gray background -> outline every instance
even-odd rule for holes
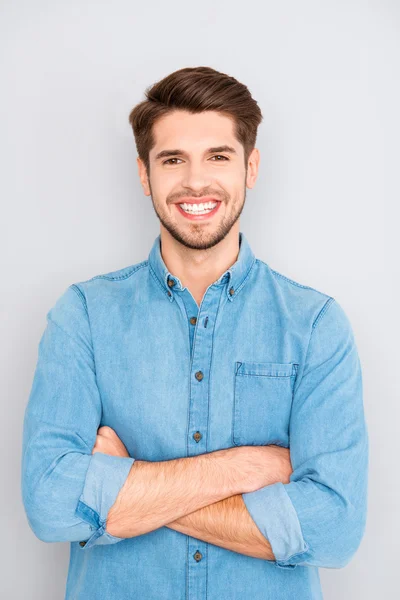
[[[366,413],[371,444],[369,510],[366,534],[356,555],[344,570],[320,569],[325,600],[394,598],[397,583],[398,538],[400,533],[397,437],[399,429],[398,347],[400,336],[397,287],[399,250],[398,235],[400,107],[400,4],[394,1],[362,1],[209,2],[128,2],[12,0],[0,3],[1,85],[0,187],[1,207],[1,359],[3,428],[1,459],[3,491],[0,497],[2,520],[0,597],[7,599],[62,600],[70,555],[68,543],[46,544],[36,538],[27,524],[20,496],[20,469],[23,414],[30,390],[47,311],[69,284],[146,259],[160,227],[149,197],[144,196],[138,179],[133,135],[127,120],[130,109],[142,99],[145,87],[180,67],[206,65],[228,73],[246,83],[264,113],[257,144],[261,154],[260,173],[255,189],[247,191],[247,202],[240,223],[257,256],[285,275],[337,298],[353,324],[363,368]]]

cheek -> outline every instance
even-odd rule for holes
[[[161,209],[169,209],[172,207],[168,205],[168,198],[175,193],[182,191],[182,186],[176,181],[171,181],[171,178],[164,177],[162,181],[158,181],[157,184],[151,184],[151,188],[152,194],[153,199],[156,203]]]
[[[231,198],[236,197],[241,197],[246,183],[246,178],[244,170],[240,172],[236,169],[232,170],[227,170],[215,177],[214,184],[222,188],[228,193]]]
[[[177,170],[172,170],[154,173],[150,180],[152,188],[155,190],[167,190],[167,194],[168,192],[178,189],[184,175],[182,169],[180,172],[176,169]]]

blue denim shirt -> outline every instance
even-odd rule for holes
[[[28,522],[36,537],[46,542],[70,542],[70,559],[65,599],[225,600],[306,600],[322,598],[318,567],[339,568],[347,565],[359,546],[365,530],[367,507],[368,438],[364,413],[361,368],[352,328],[342,307],[333,297],[285,277],[254,255],[244,234],[239,232],[240,251],[235,263],[208,287],[199,307],[177,276],[168,271],[161,254],[159,235],[145,261],[68,286],[47,314],[47,324],[39,344],[37,364],[24,421],[21,491]],[[289,448],[293,472],[288,483],[275,483],[241,495],[253,520],[272,547],[276,560],[265,560],[234,552],[165,527],[131,538],[121,539],[105,532],[106,517],[135,460],[160,461],[197,455],[234,446],[271,444]],[[98,452],[91,454],[99,426],[112,426],[125,445],[130,457],[113,456]]]

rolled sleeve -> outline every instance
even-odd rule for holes
[[[295,509],[286,491],[284,484],[278,482],[255,491],[242,494],[243,499],[248,511],[262,533],[268,540],[273,550],[277,566],[290,569],[296,568],[297,564],[293,564],[294,557],[299,560],[302,554],[306,553],[309,548],[303,537],[299,520]]]
[[[92,457],[87,473],[83,491],[79,499],[76,511],[77,516],[86,521],[96,529],[88,540],[79,542],[82,548],[87,549],[97,544],[117,543],[123,539],[109,534],[106,530],[106,521],[109,510],[114,503],[120,490],[127,478],[135,459],[128,457],[118,457],[97,452]]]
[[[366,527],[368,478],[369,442],[364,412],[361,366],[352,329],[343,308],[331,297],[321,310],[313,324],[302,376],[295,384],[290,422],[290,458],[293,470],[289,483],[276,483],[242,495],[247,508],[258,528],[270,543],[277,567],[288,568],[307,565],[330,568],[339,568],[347,565],[360,545]]]
[[[114,456],[98,452],[92,453],[98,429],[102,424],[102,402],[97,382],[94,356],[88,312],[83,292],[74,284],[65,291],[47,315],[47,325],[40,341],[36,368],[24,418],[21,481],[22,498],[29,525],[38,538],[47,542],[69,541],[78,542],[84,550],[96,545],[119,542],[122,538],[112,537],[105,529],[108,512],[127,478],[135,458]]]

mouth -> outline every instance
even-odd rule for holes
[[[215,199],[214,199],[203,202],[184,202],[174,203],[180,213],[186,218],[190,220],[200,221],[207,220],[214,216],[217,212],[221,203],[222,202]]]

